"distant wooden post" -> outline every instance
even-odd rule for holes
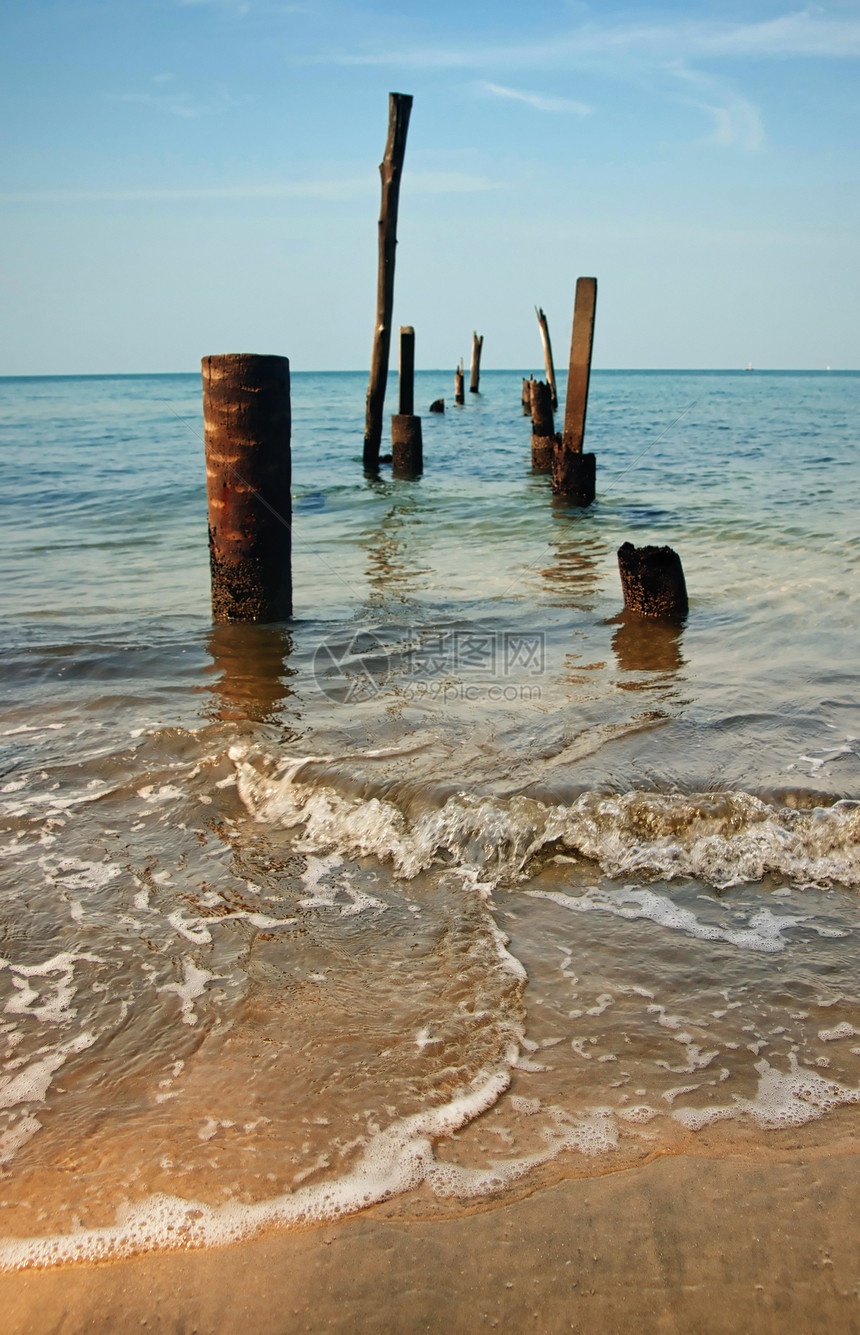
[[[391,323],[393,307],[397,220],[400,186],[410,114],[413,100],[411,95],[391,93],[389,97],[389,119],[387,139],[383,161],[380,165],[381,185],[381,205],[378,226],[379,255],[376,314],[367,400],[364,445],[364,468],[371,473],[378,470],[391,335]]]
[[[479,336],[473,331],[470,373],[470,393],[479,393],[480,362],[483,342],[483,335]]]
[[[524,413],[531,413],[530,380],[523,377],[522,382],[522,396],[521,400]]]
[[[400,327],[399,391],[399,414],[392,416],[392,472],[395,477],[412,477],[420,475],[423,469],[423,453],[421,419],[414,415],[414,360],[415,336],[413,327]]]
[[[554,430],[550,387],[542,382],[530,380],[530,389],[532,424],[532,466],[535,471],[548,472],[552,470],[553,462],[553,452],[557,442]]]
[[[583,449],[592,352],[597,286],[596,278],[580,277],[577,281],[565,408],[564,427],[561,444],[555,448],[553,462],[553,492],[579,505],[589,505],[595,500],[595,455],[583,453]]]
[[[463,359],[461,358],[459,366],[455,372],[455,388],[454,403],[460,405],[464,404],[464,374]]]
[[[203,395],[212,609],[217,622],[267,622],[284,620],[292,616],[291,543],[291,418],[289,361],[286,357],[245,354],[230,354],[202,358]]]
[[[535,309],[539,325],[544,355],[545,364],[551,395],[551,405],[554,411],[558,406],[557,387],[556,382],[552,349],[547,319],[542,308],[536,307]]]
[[[400,326],[399,388],[399,413],[412,415],[414,411],[414,359],[415,337],[414,328]]]

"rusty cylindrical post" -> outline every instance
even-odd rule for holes
[[[423,455],[421,418],[410,414],[400,414],[392,416],[392,474],[397,477],[417,477],[423,470]]]
[[[454,400],[455,404],[463,405],[465,401],[464,394],[464,374],[462,358],[460,364],[455,373],[455,389]]]
[[[288,619],[292,613],[291,542],[291,421],[289,360],[284,357],[247,354],[228,354],[203,358],[202,365],[210,560],[213,617],[219,622],[268,622]]]
[[[646,616],[661,618],[665,620],[682,620],[688,613],[688,599],[684,574],[680,558],[674,550],[667,546],[646,546],[638,548],[626,541],[618,550],[618,562],[626,610]]]
[[[532,466],[535,471],[548,472],[552,470],[554,448],[556,444],[551,403],[552,395],[550,386],[540,381],[530,380],[530,399],[532,422]]]

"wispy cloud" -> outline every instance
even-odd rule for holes
[[[116,100],[126,103],[149,106],[176,116],[191,119],[210,114],[216,107],[198,102],[188,93],[128,93],[117,95]]]
[[[492,46],[481,42],[471,46],[417,47],[394,50],[379,49],[338,54],[332,57],[337,63],[359,65],[397,65],[416,68],[561,68],[589,57],[625,54],[656,60],[668,60],[706,56],[760,58],[857,58],[860,54],[860,16],[833,16],[817,8],[800,10],[760,23],[739,23],[698,20],[641,23],[591,22],[558,33],[554,38],[533,42],[521,42]]]
[[[676,77],[701,93],[700,97],[684,97],[681,101],[706,113],[712,118],[713,126],[711,141],[725,147],[739,147],[749,151],[757,151],[764,147],[766,137],[759,110],[752,102],[718,80],[695,70],[684,68],[676,68],[672,71]]]
[[[207,187],[70,189],[8,192],[0,194],[0,201],[7,203],[113,202],[204,200],[265,200],[306,198],[327,201],[345,201],[377,195],[379,188],[377,173],[370,172],[360,177],[265,183],[220,185]],[[480,175],[461,172],[409,172],[404,172],[404,189],[414,194],[459,194],[498,189],[503,185]]]
[[[484,91],[492,95],[521,102],[539,111],[571,113],[583,116],[592,114],[592,108],[580,102],[560,97],[546,96],[516,89],[483,80],[478,86]]]

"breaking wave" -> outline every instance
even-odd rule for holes
[[[570,804],[549,805],[529,797],[473,795],[463,791],[448,797],[441,806],[409,818],[390,795],[360,799],[297,778],[308,757],[279,761],[254,750],[236,747],[229,752],[237,770],[238,791],[246,809],[258,821],[303,829],[301,846],[308,850],[334,849],[347,856],[372,855],[391,864],[396,876],[409,879],[431,866],[478,866],[493,883],[521,879],[540,856],[559,851],[596,863],[606,875],[657,878],[695,877],[717,888],[757,881],[770,873],[802,885],[860,887],[860,801],[846,800],[808,810],[776,806],[742,790],[700,795],[635,792],[611,795],[588,791]]]

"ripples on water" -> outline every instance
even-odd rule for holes
[[[860,1095],[860,1024],[856,956],[860,870],[856,425],[860,379],[854,376],[595,374],[588,441],[598,456],[598,504],[584,514],[552,500],[546,478],[532,476],[518,374],[485,373],[481,397],[424,423],[427,472],[420,482],[365,481],[360,468],[363,376],[294,376],[295,619],[287,628],[210,626],[199,386],[196,376],[3,381],[5,685],[2,713],[2,942],[0,946],[0,1222],[6,1266],[234,1239],[267,1225],[325,1218],[386,1198],[402,1211],[454,1210],[563,1176],[601,1173],[666,1152],[765,1154],[844,1145]],[[624,618],[614,552],[622,541],[672,543],[683,557],[692,609],[683,629]],[[450,390],[438,375],[418,376],[418,403]]]

